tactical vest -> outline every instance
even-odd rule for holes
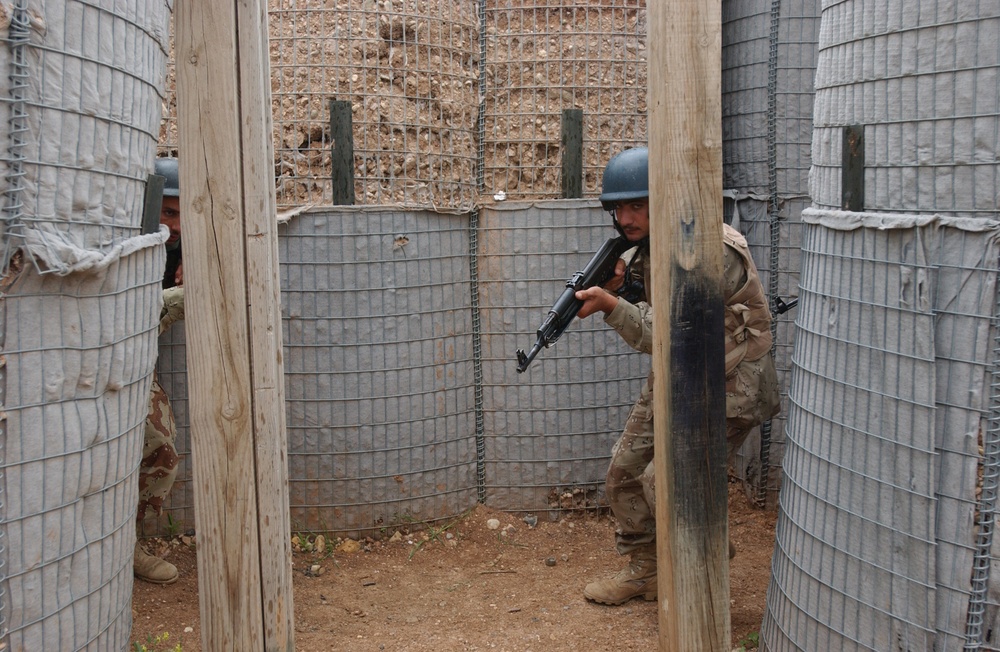
[[[724,223],[723,236],[724,243],[737,252],[743,260],[747,275],[746,283],[727,300],[725,311],[725,331],[726,373],[727,377],[743,360],[758,360],[770,351],[772,344],[772,335],[770,329],[772,317],[757,269],[751,257],[746,238],[735,229]]]
[[[725,372],[727,377],[744,360],[758,360],[770,351],[772,343],[770,327],[772,319],[767,300],[757,269],[751,257],[746,238],[735,229],[724,223],[723,242],[739,254],[746,270],[747,278],[743,286],[728,299],[724,312],[725,344]],[[650,270],[648,250],[639,251],[631,250],[632,258],[629,273],[645,280],[645,286],[638,300],[653,304],[647,293],[651,286],[649,276]]]

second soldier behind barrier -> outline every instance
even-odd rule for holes
[[[164,500],[169,493],[176,477],[179,460],[175,447],[176,427],[168,396],[159,384],[154,373],[150,391],[149,407],[145,423],[143,452],[139,470],[139,499],[136,516],[137,540],[134,551],[133,572],[137,579],[159,584],[170,584],[178,579],[178,571],[174,565],[154,555],[149,554],[138,539],[139,529],[148,509],[161,514]],[[163,305],[159,328],[160,335],[177,321],[184,319],[184,304],[178,164],[177,158],[157,158],[154,172],[165,178],[160,223],[169,229],[170,234],[166,242],[167,262],[163,280]]]

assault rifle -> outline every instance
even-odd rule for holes
[[[518,363],[517,372],[523,373],[542,348],[551,347],[560,337],[578,313],[584,303],[575,297],[575,292],[595,286],[602,286],[612,278],[618,260],[622,253],[635,246],[623,237],[609,238],[596,253],[584,269],[575,273],[566,283],[566,287],[554,304],[538,329],[536,342],[527,355],[522,349],[517,349],[516,354]]]

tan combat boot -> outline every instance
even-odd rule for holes
[[[632,552],[629,564],[614,577],[590,583],[584,588],[584,595],[588,600],[609,605],[619,605],[633,598],[641,596],[644,600],[652,601],[657,599],[657,578],[655,549]]]
[[[157,584],[172,584],[178,579],[177,567],[161,558],[148,554],[137,540],[135,547],[133,566],[134,576],[138,579]]]

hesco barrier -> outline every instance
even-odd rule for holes
[[[129,643],[137,482],[149,388],[156,356],[156,327],[161,300],[160,283],[164,262],[163,235],[141,233],[146,179],[153,169],[168,46],[169,14],[166,2],[86,2],[75,0],[13,1],[0,8],[3,41],[0,45],[0,141],[0,292],[0,647],[5,650],[124,650]]]
[[[1000,96],[998,92],[1000,13],[996,5],[951,2],[847,2],[824,5],[821,22],[810,183],[812,206],[803,212],[802,271],[789,399],[788,432],[774,559],[760,644],[767,650],[999,650],[995,520],[1000,462],[997,323],[1000,151]]]
[[[291,510],[294,528],[376,536],[401,524],[439,520],[459,515],[481,500],[496,508],[556,515],[560,510],[598,507],[610,451],[649,367],[650,358],[631,351],[598,317],[573,324],[554,347],[544,350],[523,375],[516,372],[515,350],[533,345],[537,328],[572,273],[583,267],[604,240],[616,234],[598,203],[586,199],[497,205],[472,215],[396,211],[374,208],[333,209],[299,215],[281,227],[280,248]],[[182,465],[166,511],[180,524],[194,523],[182,322],[162,336],[158,376],[174,405]]]
[[[496,196],[518,201],[574,197],[597,198],[604,164],[614,153],[646,142],[647,21],[645,0],[547,0],[536,2],[479,0],[379,2],[348,0],[327,7],[295,0],[269,4],[276,188],[278,205],[287,210],[345,204],[470,213]],[[722,54],[723,167],[728,219],[741,221],[770,298],[793,302],[797,294],[801,212],[808,204],[812,106],[820,5],[819,0],[727,0],[722,6]],[[750,437],[733,466],[759,504],[774,509],[780,484],[786,402],[782,414]],[[794,311],[779,315],[775,322],[775,358],[783,388],[788,386]],[[163,152],[176,153],[175,100],[168,80],[167,110],[159,138]]]

